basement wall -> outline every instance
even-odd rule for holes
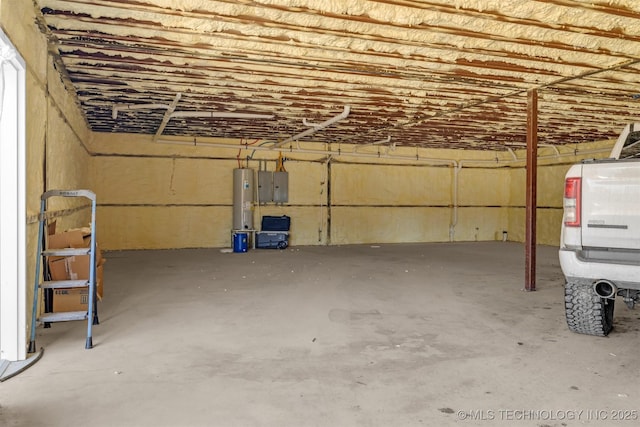
[[[65,189],[90,188],[89,174],[90,156],[84,143],[90,139],[90,133],[75,101],[72,91],[68,90],[48,53],[47,41],[37,28],[33,2],[27,1],[2,0],[0,4],[0,26],[25,60],[26,70],[26,207],[27,211],[26,226],[26,257],[27,313],[31,313],[38,230],[38,213],[40,209],[40,195],[48,189]],[[87,225],[90,219],[90,212],[84,200],[52,199],[49,206],[60,230]],[[31,318],[27,318],[27,332],[30,327]]]
[[[575,150],[579,147],[566,147],[562,152],[562,157],[556,157],[546,149],[541,149],[548,157],[543,160],[539,160],[537,179],[537,219],[536,224],[537,244],[559,246],[563,212],[563,202],[564,180],[566,173],[571,166],[583,159],[607,158],[615,141],[602,141],[588,144],[582,144],[577,155],[571,155],[571,150]],[[521,242],[525,241],[525,226],[526,214],[525,210],[526,192],[526,171],[524,167],[518,167],[511,172],[509,221],[508,219],[509,240]],[[522,151],[521,157],[527,155]],[[620,130],[625,126],[621,125]]]
[[[358,244],[501,240],[524,241],[525,183],[524,160],[515,161],[504,152],[496,159],[496,153],[455,150],[420,150],[419,161],[349,156],[353,148],[342,144],[339,156],[337,147],[308,143],[300,148],[330,150],[337,154],[331,156],[285,151],[285,166],[289,174],[289,202],[283,205],[266,204],[254,207],[254,226],[258,229],[262,215],[289,215],[292,219],[290,245]],[[98,225],[101,246],[105,249],[153,249],[199,247],[229,247],[231,243],[233,169],[239,167],[275,170],[276,152],[254,151],[250,145],[239,151],[208,146],[206,141],[195,146],[156,143],[150,136],[94,133],[92,138],[91,179],[99,200]],[[549,149],[541,148],[538,177],[538,244],[559,245],[564,173],[581,155],[574,156],[572,147],[559,158]],[[416,150],[397,148],[393,156],[415,156]],[[238,140],[208,142],[239,144]],[[585,144],[581,150],[591,149],[592,144]],[[524,152],[517,152],[519,160],[525,157]],[[460,165],[456,185],[456,165]]]

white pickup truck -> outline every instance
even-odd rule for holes
[[[640,301],[640,122],[625,127],[613,148],[610,158],[601,160],[586,160],[570,168],[566,175],[564,195],[564,213],[559,256],[561,268],[566,279],[565,292],[565,305],[566,319],[570,330],[588,335],[606,336],[613,327],[614,304],[616,296],[620,296],[629,308],[633,308],[636,302]]]

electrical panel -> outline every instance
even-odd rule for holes
[[[288,203],[288,172],[275,172],[260,170],[258,173],[258,195],[260,203]]]
[[[273,178],[274,180],[273,172],[260,170],[258,173],[258,200],[260,204],[273,202]]]
[[[273,172],[273,201],[276,203],[288,203],[288,172]]]

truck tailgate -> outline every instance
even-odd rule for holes
[[[586,165],[583,169],[582,186],[582,247],[625,249],[640,249],[640,161],[603,161]]]

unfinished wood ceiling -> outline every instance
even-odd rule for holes
[[[91,130],[99,132],[125,132],[202,137],[239,138],[279,142],[291,140],[368,144],[383,141],[406,146],[501,150],[526,142],[527,90],[538,89],[540,144],[572,144],[615,137],[626,123],[640,117],[640,0],[385,0],[375,1],[353,0],[33,0],[42,17],[42,23],[63,73],[73,87]],[[169,116],[175,102],[175,112],[201,112],[215,117],[192,117],[191,113]],[[270,118],[224,117],[221,113],[266,115]],[[347,116],[310,135],[315,127],[341,115]],[[134,109],[141,104],[156,104],[147,109]]]

